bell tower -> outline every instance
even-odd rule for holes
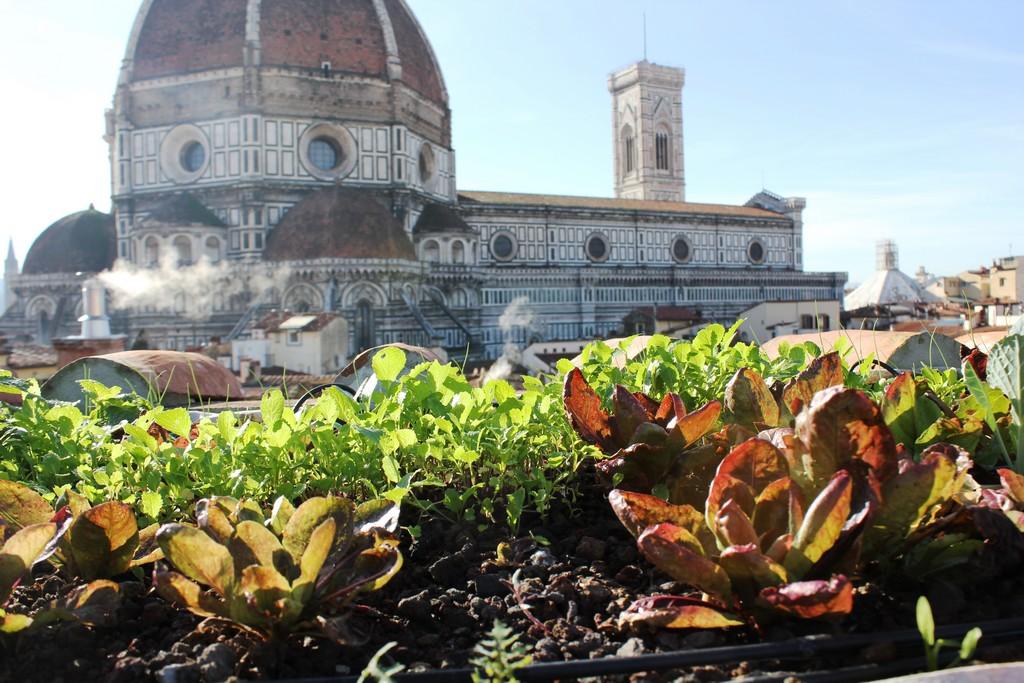
[[[686,74],[683,69],[657,65],[644,60],[611,75],[608,82],[613,102],[613,132],[615,168],[615,193],[617,198],[683,202],[685,197],[683,138],[682,94]]]

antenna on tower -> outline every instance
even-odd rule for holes
[[[646,16],[646,12],[643,12],[643,57],[645,62],[647,61],[648,57],[647,25]]]

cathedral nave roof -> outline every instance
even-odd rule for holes
[[[459,201],[463,204],[486,204],[520,206],[531,206],[539,208],[555,208],[642,211],[657,213],[671,213],[773,219],[785,218],[777,213],[754,207],[729,205],[611,198],[476,191],[459,191]]]

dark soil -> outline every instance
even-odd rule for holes
[[[503,537],[496,532],[439,521],[424,522],[419,540],[404,543],[405,566],[385,589],[367,599],[348,622],[350,645],[340,645],[312,635],[295,637],[284,643],[265,643],[229,624],[203,620],[168,604],[136,581],[122,583],[125,601],[110,625],[92,627],[65,622],[19,637],[0,638],[0,681],[107,681],[116,683],[149,680],[184,683],[221,681],[235,674],[244,679],[283,679],[359,673],[376,650],[391,641],[398,644],[388,655],[412,671],[466,666],[477,643],[497,618],[513,627],[538,661],[587,659],[612,655],[631,655],[784,639],[812,633],[876,633],[913,627],[913,603],[922,591],[930,595],[937,623],[972,622],[1024,615],[1024,588],[1017,579],[957,587],[947,583],[907,586],[885,593],[869,584],[859,589],[855,611],[842,625],[782,622],[765,626],[763,631],[693,631],[631,632],[618,629],[617,616],[636,598],[654,593],[685,593],[687,588],[667,581],[638,557],[634,543],[598,495],[578,509],[559,508],[545,521],[526,519],[522,526],[533,534],[510,542],[499,563],[496,550]],[[12,611],[38,610],[67,587],[51,574],[16,592]],[[704,667],[658,679],[704,681],[724,680],[751,672],[752,664],[738,661],[732,666]],[[800,663],[757,662],[757,671],[841,666],[843,661],[810,660]],[[884,661],[898,655],[882,646],[846,656],[845,662]],[[1024,659],[1024,648],[992,649],[989,659]],[[519,570],[519,582],[513,590],[513,574]]]

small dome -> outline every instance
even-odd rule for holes
[[[391,213],[388,198],[372,191],[335,186],[315,192],[293,207],[270,234],[263,256],[266,261],[310,260],[327,258],[416,260],[415,250],[400,220]]]
[[[182,193],[173,195],[159,203],[148,213],[145,222],[151,224],[157,224],[177,226],[212,227],[226,227],[223,221],[219,218],[194,196],[189,193]]]
[[[473,230],[464,220],[454,208],[445,205],[434,203],[429,203],[424,206],[412,232],[417,235],[432,233],[465,233],[472,234]]]
[[[434,102],[447,107],[447,95],[441,73],[425,34],[403,0],[264,0],[259,4],[246,0],[154,0],[143,4],[127,57],[131,65],[130,80],[144,80],[244,66],[247,46],[258,45],[262,69],[298,69],[317,73],[328,62],[332,72],[400,81]]]
[[[26,257],[22,274],[74,273],[79,272],[95,273],[111,268],[116,258],[116,236],[114,219],[112,215],[91,208],[65,217],[50,226],[35,240]]]

